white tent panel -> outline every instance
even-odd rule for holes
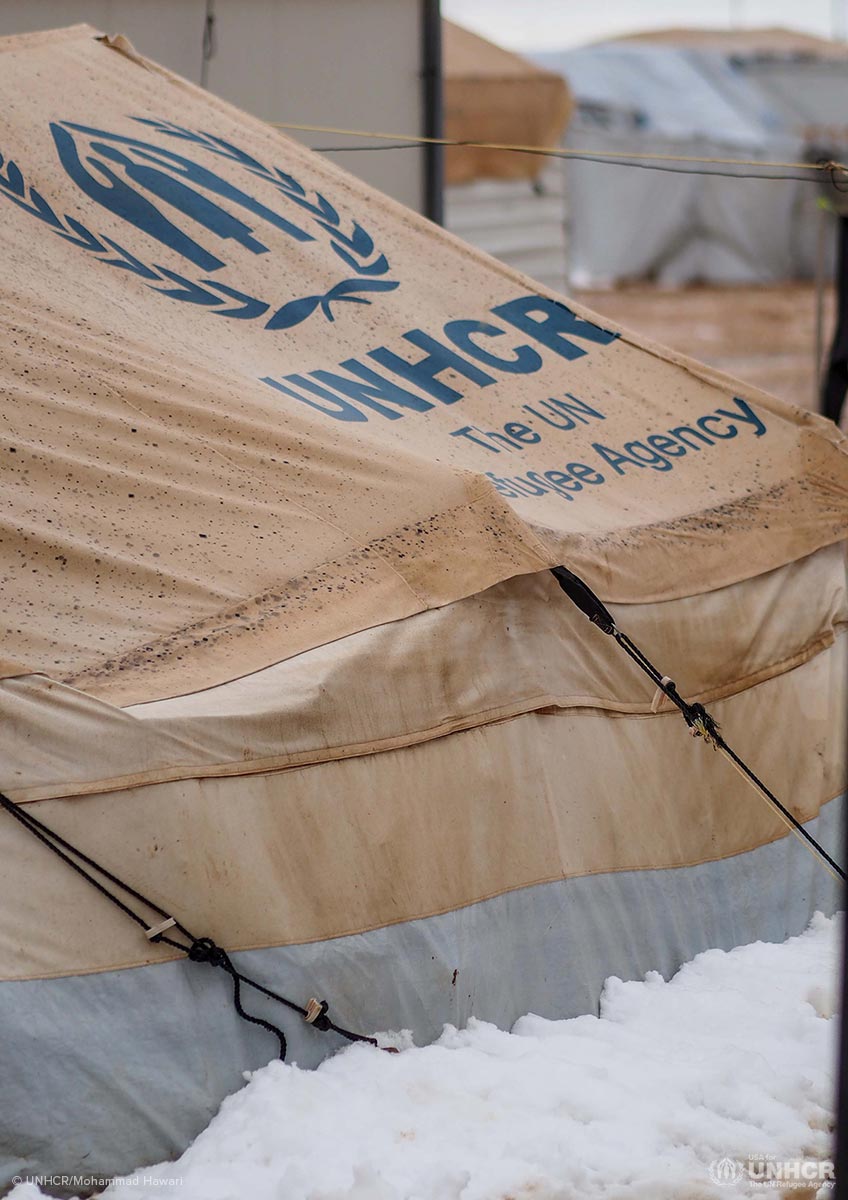
[[[726,284],[766,283],[813,274],[815,235],[808,236],[817,191],[808,181],[737,178],[746,171],[718,162],[710,166],[663,163],[664,156],[792,162],[803,158],[803,138],[769,97],[725,56],[717,53],[641,44],[613,43],[537,57],[562,72],[572,86],[578,105],[565,142],[572,150],[634,156],[631,166],[573,159],[568,162],[569,275],[572,286],[608,286],[624,280],[653,279],[668,286],[697,282]],[[650,167],[644,156],[658,156]]]

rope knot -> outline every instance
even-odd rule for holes
[[[203,937],[194,940],[188,952],[189,960],[199,963],[207,963],[214,966],[223,966],[227,960],[227,955],[210,937]]]
[[[327,1014],[329,1006],[327,1001],[319,1001],[312,997],[308,1002],[304,1019],[308,1023],[312,1025],[317,1029],[324,1032],[328,1031],[331,1027],[331,1023]]]
[[[718,749],[720,736],[719,727],[709,712],[700,704],[686,705],[683,714],[692,736],[697,737],[702,737],[707,745],[712,745],[714,749]]]

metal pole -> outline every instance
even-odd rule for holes
[[[443,91],[441,23],[440,0],[421,0],[422,44],[422,79],[423,137],[439,139],[443,137]],[[423,147],[424,177],[424,214],[431,220],[440,225],[444,223],[444,191],[443,146],[428,143]]]
[[[815,282],[816,293],[815,302],[815,338],[814,387],[813,408],[818,411],[822,389],[822,376],[824,352],[824,295],[826,232],[827,214],[824,205],[820,203],[817,233],[816,269]]]
[[[836,310],[835,329],[829,355],[829,359],[823,382],[821,394],[821,411],[838,425],[840,423],[848,382],[848,216],[839,211],[838,219],[837,261],[836,266]]]
[[[202,46],[202,56],[200,78],[200,86],[204,88],[208,87],[208,79],[209,63],[216,51],[215,36],[215,0],[206,0],[206,7],[204,19]]]
[[[840,907],[843,913],[840,1008],[839,1024],[840,1030],[838,1053],[836,1086],[835,1173],[836,1188],[834,1200],[848,1200],[848,922],[846,910],[846,890],[843,885]],[[848,851],[848,823],[842,816],[843,835],[843,862]],[[848,729],[844,734],[848,744]],[[844,782],[848,787],[848,778]]]

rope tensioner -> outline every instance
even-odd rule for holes
[[[583,580],[566,568],[559,566],[550,569],[561,589],[584,614],[607,635],[612,636],[633,661],[649,676],[657,689],[651,704],[652,713],[658,711],[660,695],[667,697],[681,712],[692,736],[703,739],[705,744],[722,753],[734,767],[772,808],[791,831],[833,877],[845,881],[847,874],[725,741],[715,720],[703,705],[687,703],[679,693],[673,680],[661,673],[630,638],[616,627],[615,620],[601,601]]]

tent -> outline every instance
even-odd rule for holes
[[[627,632],[692,699],[707,703],[730,741],[831,851],[844,776],[847,441],[831,424],[618,328],[503,267],[252,118],[138,57],[128,43],[81,27],[1,41],[2,139],[2,569],[9,626],[2,649],[0,791],[19,807],[0,812],[0,1187],[16,1174],[117,1172],[177,1154],[249,1071],[279,1052],[270,1030],[239,1020],[227,972],[189,959],[154,932],[166,914],[227,952],[238,970],[311,1012],[307,1000],[328,1001],[333,1021],[354,1032],[408,1028],[421,1041],[473,1014],[505,1026],[525,1011],[561,1016],[594,1010],[603,978],[669,970],[706,947],[785,937],[837,901],[832,880],[722,758],[708,750],[614,644],[564,597],[548,568],[563,563],[587,579]],[[157,906],[146,932],[13,818],[28,813]],[[346,1043],[260,995],[241,995],[247,1012],[285,1028],[291,1058],[306,1068]]]
[[[534,155],[461,145],[445,148],[445,223],[452,232],[520,271],[556,289],[564,286],[566,265],[564,175],[563,162]],[[568,86],[559,74],[544,69],[451,22],[443,21],[444,136],[458,142],[543,146],[559,145],[573,107]]]
[[[569,278],[577,286],[607,286],[623,281],[651,278],[666,286],[698,282],[725,284],[763,283],[813,276],[816,256],[816,185],[798,180],[727,178],[725,173],[744,174],[746,169],[727,166],[710,168],[725,174],[677,173],[575,159],[568,164],[566,196],[569,225]],[[623,40],[534,56],[541,63],[564,74],[573,90],[576,108],[565,143],[570,149],[626,157],[630,154],[773,162],[803,162],[808,145],[803,130],[760,82],[757,71],[743,65],[738,53],[673,39],[675,33],[650,35],[650,40]],[[830,61],[825,68],[829,74],[840,64]]]
[[[704,27],[677,27],[643,30],[617,39],[626,42],[662,44],[688,48],[716,50],[726,55],[741,59],[824,59],[845,60],[848,56],[848,47],[843,43],[792,29],[777,26],[761,27],[714,28]]]

